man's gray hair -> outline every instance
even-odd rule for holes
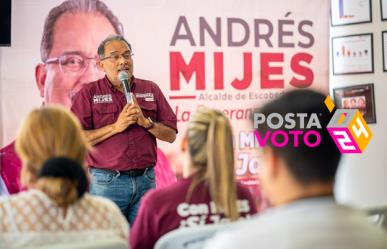
[[[53,45],[54,27],[57,20],[60,16],[68,12],[73,13],[79,12],[94,13],[98,13],[106,17],[111,24],[114,28],[116,33],[122,35],[123,33],[123,27],[118,19],[106,5],[106,4],[99,0],[67,0],[62,3],[51,10],[46,18],[42,37],[40,50],[41,54],[41,58],[44,63],[47,60],[50,53]]]
[[[128,46],[131,52],[132,50],[130,43],[121,35],[111,35],[109,36],[101,42],[98,48],[98,54],[100,59],[102,59],[104,58],[105,48],[106,44],[112,41],[120,41],[128,45]]]

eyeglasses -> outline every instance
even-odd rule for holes
[[[58,57],[50,58],[46,60],[45,64],[47,64],[58,63],[61,71],[63,73],[76,73],[78,74],[83,73],[90,63],[90,61],[93,61],[93,65],[96,66],[96,61],[98,61],[98,58],[93,58],[87,57],[81,54],[75,53],[77,54],[65,54]]]
[[[130,60],[134,54],[130,51],[126,52],[122,54],[113,54],[109,56],[107,56],[103,58],[100,59],[102,60],[108,59],[112,62],[117,62],[119,61],[121,57],[125,60]]]

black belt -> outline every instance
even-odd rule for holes
[[[97,168],[91,167],[93,169],[104,172],[117,175],[127,175],[133,177],[139,176],[143,175],[146,171],[153,168],[154,167],[149,167],[141,169],[134,169],[125,171],[121,171],[108,169]]]

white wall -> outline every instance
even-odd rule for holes
[[[380,0],[372,0],[372,23],[350,25],[334,27],[330,29],[331,36],[338,36],[365,33],[373,33],[374,65],[374,74],[342,75],[332,75],[332,62],[330,59],[330,89],[332,94],[332,88],[369,83],[374,83],[376,117],[377,123],[368,125],[373,133],[373,137],[371,141],[363,154],[345,156],[342,162],[337,176],[336,195],[338,201],[344,203],[361,207],[379,205],[387,205],[387,104],[387,72],[383,72],[382,40],[381,35],[381,31],[387,31],[387,21],[381,21]]]

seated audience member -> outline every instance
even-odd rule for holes
[[[170,231],[178,228],[191,227],[214,223],[223,223],[237,220],[241,217],[245,217],[255,213],[256,209],[254,200],[248,189],[235,181],[234,170],[234,155],[231,126],[228,120],[221,112],[211,109],[201,108],[189,123],[186,136],[183,140],[182,149],[189,151],[190,163],[184,170],[183,174],[184,178],[173,184],[162,189],[149,191],[144,197],[141,203],[139,213],[131,230],[130,238],[132,248],[139,249],[152,248],[159,238]]]
[[[313,112],[317,114],[321,128],[315,125],[309,129],[303,128],[302,119],[294,119],[296,126],[291,130],[300,130],[304,132],[312,130],[318,132],[321,136],[320,144],[316,147],[307,147],[300,137],[298,146],[293,146],[293,142],[290,137],[288,144],[283,147],[275,147],[269,138],[263,149],[263,167],[261,175],[261,181],[263,190],[267,195],[273,207],[258,217],[238,224],[231,230],[221,232],[206,244],[206,248],[216,249],[220,248],[225,249],[270,248],[281,249],[340,248],[363,249],[387,248],[387,235],[372,224],[363,214],[348,207],[337,204],[333,196],[333,189],[336,171],[338,167],[341,155],[326,128],[331,116],[324,106],[325,95],[309,90],[297,90],[285,94],[257,111],[267,116],[272,113],[278,113],[283,117],[288,113],[308,113],[307,120]],[[267,131],[274,132],[265,124],[259,124],[257,131],[262,138]],[[290,132],[284,125],[277,129]]]
[[[129,228],[125,218],[121,214],[120,210],[109,200],[99,197],[93,197],[87,193],[88,181],[84,163],[88,147],[79,123],[76,117],[62,107],[46,107],[33,110],[24,121],[16,141],[16,150],[22,161],[21,181],[28,190],[14,195],[0,198],[0,247],[9,249],[14,248],[23,248],[27,246],[39,246],[70,242],[117,238],[127,242]]]

